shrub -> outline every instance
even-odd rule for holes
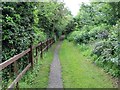
[[[82,43],[86,43],[85,44],[89,43],[90,40],[103,39],[107,39],[109,34],[109,26],[104,24],[103,24],[99,26],[88,26],[86,25],[81,29],[76,28],[74,29],[79,31],[74,31],[69,35],[68,39],[69,41],[73,41],[80,44]]]
[[[89,34],[91,38],[92,40],[92,38],[97,39],[104,39],[108,38],[109,32],[109,26],[104,24],[98,26],[94,26],[94,28],[92,28],[89,32]]]
[[[117,33],[119,29],[118,30],[118,26],[112,26],[114,27],[110,28],[114,30],[110,30],[108,37],[109,37],[109,38],[105,40],[101,40],[103,41],[97,43],[95,46],[94,51],[93,49],[93,54],[97,55],[97,59],[95,60],[96,64],[98,64],[100,66],[104,67],[105,71],[113,75],[114,76],[118,77],[120,74],[120,69],[118,65],[119,65],[119,59],[118,55],[119,51],[117,50],[119,50],[118,39],[117,40],[118,36],[118,33]]]
[[[102,24],[101,25],[92,27],[92,29],[90,30],[88,30],[87,26],[83,27],[80,31],[78,28],[75,30],[79,30],[78,31],[74,31],[69,35],[68,40],[70,41],[74,41],[75,43],[82,44],[79,46],[84,47],[82,46],[89,43],[89,41],[94,40],[101,40],[96,43],[95,42],[95,46],[91,55],[92,55],[95,63],[99,66],[103,67],[105,70],[107,72],[117,77],[119,74],[120,76],[120,71],[118,65],[119,64],[118,57],[119,59],[118,54],[119,47],[118,42],[118,33],[119,27],[118,29],[119,22],[118,24],[112,27],[108,25]]]

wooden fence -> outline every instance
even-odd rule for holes
[[[38,51],[40,53],[40,57],[43,58],[43,53],[46,49],[47,51],[49,47],[55,42],[54,38],[50,38],[50,39],[45,40],[47,41],[41,42],[35,46],[32,46],[31,44],[30,48],[29,48],[21,53],[16,55],[12,57],[8,60],[7,60],[4,62],[0,63],[0,71],[1,71],[5,68],[13,63],[14,63],[14,73],[15,73],[17,77],[16,78],[11,84],[8,88],[8,90],[15,87],[15,85],[17,89],[18,87],[18,83],[19,81],[30,67],[32,68],[34,63],[34,60],[38,58]],[[24,68],[22,72],[18,74],[17,66],[17,62],[16,61],[26,55],[27,54],[29,54],[29,59],[28,57],[29,61],[29,64]],[[34,58],[33,51],[35,48],[36,52],[35,51],[36,54]]]

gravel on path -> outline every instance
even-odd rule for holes
[[[61,67],[59,59],[58,54],[59,49],[62,42],[58,42],[58,44],[54,52],[54,58],[51,65],[50,70],[49,81],[48,88],[63,88],[62,78],[61,73]]]

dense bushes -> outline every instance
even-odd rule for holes
[[[73,32],[69,34],[68,39],[69,41],[73,41],[76,43],[80,44],[81,46],[84,44],[91,44],[93,45],[92,48],[93,49],[91,53],[90,51],[93,60],[96,64],[104,68],[106,72],[107,72],[116,77],[120,76],[119,58],[119,51],[118,38],[120,22],[118,16],[116,22],[116,14],[112,11],[114,7],[110,5],[116,5],[120,4],[120,3],[91,3],[91,5],[87,5],[83,4],[80,9],[79,14],[74,18],[76,19],[75,23],[77,23],[75,27]],[[114,21],[112,20],[113,18],[114,20]],[[97,7],[100,6],[102,7]],[[110,15],[112,16],[109,16]]]
[[[115,30],[111,30],[111,34],[110,32],[108,37],[110,37],[106,39],[108,40],[103,40],[100,42],[99,42],[96,44],[94,49],[93,52],[98,57],[95,61],[97,64],[104,67],[106,71],[110,73],[114,76],[119,76],[120,74],[119,61],[118,52],[119,54],[118,49],[119,51],[118,38],[117,40],[118,36],[118,31],[119,29],[117,25],[115,26],[112,28],[110,28]]]
[[[101,24],[103,25],[97,26],[86,26],[82,28],[78,31],[74,31],[68,36],[68,40],[73,41],[75,41],[77,43],[85,43],[86,44],[90,42],[91,41],[98,39],[107,39],[109,34],[109,28],[111,28],[107,25]]]
[[[32,21],[34,21],[32,11],[34,10],[34,3],[16,3],[18,2],[10,3],[5,2],[3,3],[2,4],[2,33],[3,31],[2,40],[2,62],[17,54],[21,52],[29,47],[31,43],[31,39],[33,35],[32,34],[32,30],[33,32],[32,26],[34,22]],[[7,83],[9,83],[9,78],[14,79],[12,78],[16,78],[12,76],[14,76],[13,69],[13,65],[8,66],[6,69],[3,70],[2,79],[3,77],[2,83],[3,87],[6,87]],[[21,71],[24,68],[27,62],[24,61],[24,60],[26,57],[22,58],[18,63],[19,63],[18,67]],[[26,10],[31,11],[31,12],[26,12]],[[23,64],[23,66],[20,65]]]
[[[2,34],[3,32],[2,39],[2,62],[6,61],[7,60],[15,55],[20,53],[25,50],[29,48],[29,46],[33,44],[34,45],[38,43],[39,42],[51,37],[56,37],[60,36],[62,31],[64,30],[66,23],[63,22],[65,17],[70,14],[67,12],[70,12],[65,8],[63,3],[59,3],[56,1],[52,2],[51,0],[51,2],[47,3],[49,2],[2,2]],[[7,87],[7,86],[11,80],[15,78],[15,76],[13,72],[13,65],[9,65],[6,69],[3,70],[2,78],[3,76],[2,84],[4,88]],[[26,65],[27,65],[28,61],[27,59],[28,55],[25,55],[27,56],[23,58],[18,61],[17,60],[19,72],[21,72]],[[66,18],[66,22],[69,22],[68,18]],[[60,12],[64,12],[64,14],[62,13]]]
[[[75,41],[73,42],[78,43],[82,45],[84,42],[84,44],[88,44],[92,42],[90,41],[94,42],[92,41],[96,42],[93,49],[93,52],[91,52],[91,55],[95,56],[93,55],[95,54],[97,58],[94,59],[96,60],[94,60],[97,65],[104,67],[105,70],[114,76],[118,77],[120,74],[120,69],[118,65],[119,64],[118,53],[118,47],[119,49],[118,40],[118,29],[120,29],[115,27],[115,26],[111,28],[110,29],[112,30],[106,29],[105,30],[102,26],[101,28],[97,27],[96,27],[92,29],[88,32],[83,30],[79,31],[74,31],[69,35],[68,40],[71,41]]]

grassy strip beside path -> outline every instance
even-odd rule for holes
[[[54,54],[54,50],[56,46],[55,44],[47,51],[49,52],[44,52],[43,60],[42,58],[41,60],[39,56],[39,58],[38,63],[35,64],[33,70],[33,72],[29,71],[27,73],[22,79],[19,84],[20,86],[20,88],[47,88],[48,86],[49,75],[51,62],[52,62]]]
[[[62,75],[64,88],[113,88],[113,84],[112,84],[113,82],[109,76],[103,71],[103,69],[98,67],[93,64],[88,60],[87,61],[87,57],[82,54],[82,52],[80,52],[79,48],[72,43],[67,41],[64,41],[62,45],[60,50],[59,55],[60,60],[62,69]]]

